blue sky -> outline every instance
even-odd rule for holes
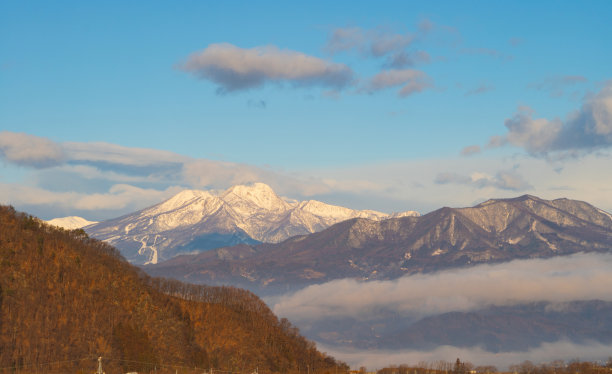
[[[516,196],[527,193],[547,198],[568,197],[587,201],[612,212],[611,164],[612,126],[612,28],[609,21],[612,5],[609,1],[571,2],[407,2],[279,2],[4,2],[0,4],[0,201],[45,218],[76,214],[95,220],[109,218],[154,204],[185,188],[221,189],[236,183],[265,182],[283,196],[384,211],[418,210],[424,213],[439,207],[471,205],[488,198]]]

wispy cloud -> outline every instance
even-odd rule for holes
[[[212,44],[203,50],[195,53],[188,57],[184,63],[178,65],[178,69],[193,74],[199,78],[211,81],[218,85],[218,93],[226,93],[260,87],[268,83],[287,83],[298,86],[320,86],[340,90],[351,84],[354,79],[354,73],[348,66],[327,61],[295,51],[279,49],[275,46],[264,46],[248,49],[242,48],[226,43]]]
[[[512,55],[506,54],[498,50],[490,48],[460,48],[460,53],[467,55],[478,55],[492,57],[500,60],[507,61],[513,60],[514,57]]]
[[[465,156],[469,156],[480,153],[481,151],[481,147],[478,145],[473,145],[465,147],[464,147],[461,152],[461,155]]]
[[[511,46],[516,47],[524,43],[524,39],[516,37],[513,37],[508,40]]]
[[[261,109],[266,109],[267,105],[267,102],[264,100],[248,100],[247,105],[250,107]]]
[[[400,69],[417,65],[430,63],[432,58],[427,51],[415,48],[415,43],[422,41],[427,35],[438,27],[428,20],[424,20],[418,26],[416,31],[408,33],[395,33],[384,27],[380,27],[373,29],[365,29],[358,27],[335,28],[330,34],[324,50],[333,55],[343,52],[356,52],[364,58],[384,59],[383,66],[387,68]]]
[[[386,67],[394,69],[399,69],[413,66],[423,64],[430,63],[432,58],[428,52],[420,50],[418,51],[409,51],[411,52],[403,51],[395,52],[389,56],[385,64],[385,68]]]
[[[398,96],[405,97],[425,90],[433,87],[432,80],[422,71],[410,69],[405,69],[401,70],[393,70],[383,71],[374,76],[365,87],[364,90],[370,93],[393,87],[399,87]]]
[[[348,27],[346,28],[336,28],[331,33],[324,49],[328,52],[332,54],[354,50],[365,56],[372,57],[381,57],[391,53],[402,51],[413,43],[416,37],[416,34],[402,34],[392,33],[381,28],[377,29],[369,30],[356,27]]]
[[[568,75],[564,76],[560,76],[548,77],[543,80],[533,83],[527,87],[547,92],[553,97],[559,97],[564,95],[567,89],[588,82],[588,80],[586,77],[578,75]]]
[[[495,176],[491,176],[485,173],[473,173],[469,176],[453,172],[449,172],[439,173],[435,179],[435,183],[440,184],[459,184],[472,186],[476,188],[480,188],[493,187],[504,190],[520,191],[528,189],[533,187],[519,174],[513,170],[498,171]]]
[[[559,119],[533,118],[534,112],[530,107],[521,107],[515,115],[504,122],[508,131],[505,135],[491,138],[489,146],[496,147],[506,144],[510,144],[526,149],[530,154],[538,156],[546,156],[551,153],[568,156],[584,154],[612,146],[612,82],[608,82],[598,93],[585,99],[580,109],[572,113],[564,120]]]
[[[482,94],[491,91],[495,89],[496,88],[492,85],[487,84],[483,84],[467,91],[464,96],[469,96]]]
[[[87,215],[94,210],[98,216],[109,218],[117,216],[117,212],[128,211],[134,211],[160,202],[185,189],[179,186],[170,187],[164,190],[154,189],[148,189],[126,184],[117,184],[110,187],[105,193],[94,193],[71,191],[54,191],[38,187],[0,183],[0,203],[14,205],[27,208],[36,206],[42,214],[48,214],[54,216],[63,215],[72,215],[76,212]]]

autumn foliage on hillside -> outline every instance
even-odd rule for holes
[[[247,291],[229,287],[211,287],[190,285],[171,280],[151,278],[125,261],[114,247],[90,238],[81,230],[68,231],[52,227],[29,215],[17,212],[11,207],[0,206],[0,372],[94,372],[97,356],[103,356],[105,373],[131,371],[164,373],[200,368],[250,373],[256,369],[261,373],[321,373],[347,370],[347,366],[317,351],[313,343],[308,341],[285,319],[279,320],[258,297]]]

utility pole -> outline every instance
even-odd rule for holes
[[[98,366],[96,374],[106,374],[103,372],[102,365],[102,357],[100,357],[102,356],[98,357]]]

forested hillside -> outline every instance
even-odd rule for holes
[[[115,248],[89,237],[81,230],[68,231],[52,227],[29,215],[17,212],[11,207],[0,207],[0,371],[11,372],[90,372],[95,369],[97,356],[102,356],[106,373],[129,371],[173,372],[194,367],[230,371],[251,372],[257,368],[260,372],[325,372],[346,369],[345,365],[319,352],[286,320],[278,320],[261,300],[250,292],[234,288],[186,285],[176,281],[151,278],[125,261]]]

